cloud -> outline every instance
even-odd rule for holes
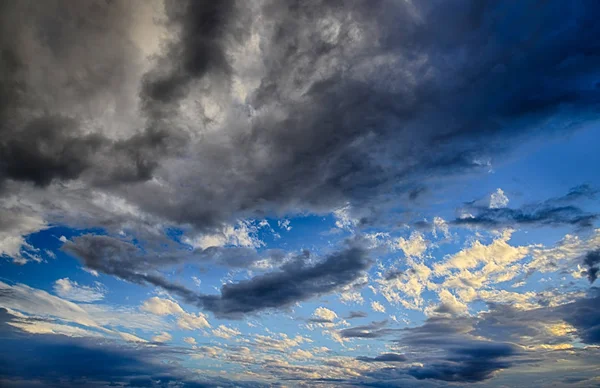
[[[380,303],[376,301],[372,301],[374,302],[371,302],[371,306],[373,310],[373,311],[383,313],[385,313],[385,307]]]
[[[365,250],[357,247],[350,247],[344,250],[331,254],[313,265],[306,265],[303,256],[281,267],[281,270],[257,276],[249,280],[223,286],[219,296],[205,295],[200,297],[200,303],[206,309],[221,317],[237,318],[244,314],[253,313],[266,309],[281,308],[290,306],[294,303],[335,291],[359,278],[370,265],[370,261]]]
[[[418,379],[432,379],[453,382],[477,382],[489,379],[493,376],[496,371],[511,367],[512,363],[506,359],[518,353],[515,347],[509,344],[489,344],[482,342],[477,344],[464,346],[453,351],[447,361],[441,362],[437,362],[421,367],[414,367],[408,370],[408,374]]]
[[[195,345],[196,344],[196,340],[192,337],[184,337],[183,341],[191,345]]]
[[[393,353],[384,353],[375,357],[357,357],[357,360],[365,362],[403,362],[407,361],[407,359],[405,355]]]
[[[172,336],[167,332],[163,332],[159,334],[153,337],[152,336],[152,341],[155,342],[161,343],[163,342],[167,342],[172,340]]]
[[[204,328],[209,328],[210,326],[206,316],[204,314],[200,313],[195,314],[186,312],[179,304],[171,300],[157,297],[152,297],[144,302],[140,308],[140,310],[145,311],[160,316],[167,316],[171,315],[177,317],[177,326],[182,329],[187,330],[192,330]]]
[[[365,312],[359,311],[350,311],[347,317],[345,318],[347,319],[364,318],[368,316],[369,315]]]
[[[366,325],[356,326],[341,330],[337,333],[343,338],[378,338],[386,336],[391,334],[395,332],[395,329],[390,329],[386,328],[387,324],[387,321],[375,321],[370,323]]]
[[[416,257],[421,258],[427,249],[427,242],[424,238],[422,234],[418,232],[413,232],[408,240],[403,238],[399,238],[397,242],[397,248],[402,250],[407,257]]]
[[[599,266],[600,262],[600,250],[596,250],[587,253],[584,258],[583,264],[588,267],[587,272],[587,276],[591,284],[598,278],[598,273],[600,270]]]
[[[242,333],[238,330],[228,327],[224,325],[219,325],[218,327],[212,330],[212,335],[218,337],[225,339],[229,339],[233,337],[241,334]]]
[[[579,228],[590,228],[597,219],[597,214],[587,212],[572,204],[576,200],[596,197],[596,191],[587,186],[579,186],[571,189],[565,196],[549,199],[543,202],[525,205],[517,210],[501,206],[487,206],[480,206],[476,202],[470,203],[462,210],[463,215],[450,222],[455,225],[476,226],[491,228],[499,228],[514,227],[520,225],[553,226],[570,225]]]
[[[0,309],[0,344],[5,351],[0,356],[0,384],[8,386],[35,386],[39,384],[46,386],[80,386],[101,387],[110,385],[137,386],[144,382],[153,386],[165,386],[175,382],[183,387],[244,386],[244,381],[236,383],[217,377],[213,379],[202,381],[188,371],[175,364],[182,353],[169,347],[146,345],[140,342],[133,345],[87,337],[74,338],[58,334],[28,334],[11,325],[15,318],[4,309]]]
[[[426,189],[430,182],[465,172],[488,170],[491,161],[525,140],[577,128],[592,120],[596,102],[595,85],[587,80],[597,77],[592,41],[598,28],[589,18],[596,6],[575,4],[558,13],[553,2],[537,8],[517,23],[503,5],[466,1],[459,6],[383,2],[337,7],[321,1],[308,8],[229,1],[209,6],[167,2],[165,8],[123,1],[95,2],[93,7],[60,1],[32,10],[19,3],[4,6],[2,14],[3,35],[16,38],[2,40],[2,64],[0,128],[1,179],[5,193],[36,204],[34,214],[48,223],[78,224],[84,220],[110,220],[117,230],[128,224],[133,235],[152,225],[175,225],[221,239],[201,238],[201,247],[232,242],[246,244],[222,229],[245,219],[302,212],[327,213],[349,206],[361,226],[373,221],[384,196],[393,188],[399,201]],[[529,214],[506,208],[490,209],[469,223],[501,224],[516,218],[523,222],[564,222],[586,227],[594,219],[570,206],[560,209],[541,209]],[[92,198],[107,194],[137,208],[137,216],[111,219],[108,209],[95,208]],[[504,38],[509,32],[499,20],[515,22],[519,43]],[[70,23],[70,12],[77,13],[80,23]],[[92,209],[105,217],[88,217]],[[533,3],[527,2],[519,9],[530,10]]]
[[[81,285],[74,281],[71,281],[68,277],[56,280],[53,287],[55,293],[62,298],[82,302],[93,302],[103,299],[107,291],[105,287],[100,282],[95,282],[93,287]]]
[[[183,314],[184,310],[177,303],[167,299],[163,299],[158,297],[152,297],[144,302],[140,308],[143,311],[149,312],[156,315],[176,315]]]
[[[323,323],[331,323],[336,319],[338,318],[337,314],[333,311],[329,309],[322,307],[318,307],[313,313],[313,317],[310,321],[314,322]]]
[[[30,261],[42,262],[42,260],[35,248],[26,241],[26,236],[30,234],[46,228],[47,226],[43,219],[38,215],[30,211],[24,209],[12,208],[4,209],[0,208],[0,257],[10,257],[17,264],[24,264]]]
[[[495,192],[490,195],[489,206],[489,208],[495,209],[499,208],[503,208],[507,206],[509,202],[509,200],[502,189],[498,188]]]

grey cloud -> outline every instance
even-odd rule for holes
[[[425,365],[424,367],[414,367],[408,370],[408,374],[418,379],[432,379],[445,381],[462,382],[468,382],[470,383],[482,381],[492,377],[497,370],[509,368],[514,364],[506,359],[519,353],[514,345],[507,344],[487,343],[482,341],[481,343],[468,345],[454,350],[446,360]]]
[[[342,287],[350,284],[363,275],[372,263],[368,256],[368,251],[350,241],[348,247],[332,254],[313,264],[307,264],[310,255],[307,251],[282,265],[277,270],[232,284],[222,286],[220,295],[201,295],[179,284],[170,281],[157,271],[162,267],[201,258],[205,255],[204,250],[194,256],[194,252],[169,250],[161,252],[144,253],[142,249],[132,243],[108,236],[94,235],[83,235],[65,243],[62,249],[80,259],[88,268],[138,284],[158,286],[177,295],[186,301],[212,312],[218,317],[239,318],[246,314],[272,309],[288,307],[295,303],[335,291]],[[274,259],[281,259],[280,252],[275,252]],[[209,253],[206,257],[212,258],[220,256]],[[239,249],[234,249],[230,254],[240,253]],[[259,258],[255,254],[252,259]]]
[[[364,318],[368,316],[369,315],[365,312],[361,311],[350,311],[347,317],[345,318],[347,319]]]
[[[598,276],[598,272],[600,271],[599,264],[600,266],[600,250],[596,250],[587,253],[584,257],[583,264],[588,267],[587,272],[587,276],[590,282],[590,283],[594,283]]]
[[[357,357],[357,360],[365,362],[403,362],[407,360],[406,356],[401,354],[391,353],[385,353],[375,357]]]
[[[598,48],[592,43],[600,28],[592,17],[599,7],[591,2],[573,4],[522,2],[517,10],[508,5],[474,1],[419,3],[358,1],[350,6],[323,1],[250,3],[241,1],[166,1],[164,15],[155,15],[161,23],[138,19],[152,6],[143,1],[52,1],[39,6],[25,0],[2,4],[0,107],[0,177],[12,195],[31,198],[43,217],[73,226],[84,218],[91,193],[108,193],[137,208],[148,224],[162,223],[209,232],[241,218],[302,212],[326,213],[349,202],[353,209],[377,208],[391,192],[395,198],[415,198],[439,177],[488,168],[488,163],[529,138],[575,128],[594,118],[599,93],[592,79],[598,78]],[[569,204],[561,208],[539,209],[532,214],[505,210],[482,216],[482,224],[516,219],[533,224],[555,219],[579,226],[589,226],[596,218]],[[76,179],[78,184],[59,186],[45,196],[18,182],[32,182],[40,186]],[[160,42],[149,55],[135,32]],[[50,196],[77,201],[78,206],[56,205]],[[126,216],[114,222],[131,226]],[[134,222],[133,234],[143,227]],[[541,129],[551,119],[552,129]]]
[[[562,315],[563,319],[577,329],[577,334],[583,343],[592,345],[596,345],[600,344],[600,311],[597,304],[600,303],[600,296],[595,296],[590,298],[584,298],[563,306],[557,307],[557,312]],[[598,289],[593,289],[593,293],[598,293]]]
[[[61,155],[51,147],[40,154],[40,140],[32,140],[28,152],[45,162],[33,173],[4,172],[8,179],[32,180],[37,183],[79,178],[90,188],[108,189],[157,217],[205,230],[242,217],[307,210],[323,213],[350,201],[356,208],[375,203],[391,189],[414,199],[433,178],[488,167],[486,162],[505,152],[515,142],[541,133],[539,122],[552,118],[557,130],[574,128],[591,118],[598,101],[597,90],[590,80],[597,76],[597,48],[591,43],[599,28],[592,18],[597,6],[591,2],[569,4],[524,2],[517,10],[508,5],[467,1],[410,4],[383,1],[359,1],[350,6],[339,6],[326,1],[249,3],[236,1],[206,2],[166,2],[167,38],[147,69],[141,50],[131,39],[117,39],[134,28],[135,7],[143,7],[145,2],[91,1],[70,10],[64,2],[49,3],[37,12],[18,3],[6,5],[4,36],[18,36],[17,43],[3,39],[4,66],[10,75],[2,81],[2,101],[11,101],[1,113],[6,145],[25,142],[24,121],[19,112],[49,111],[51,116],[75,119],[79,129],[67,141],[83,146]],[[103,139],[98,150],[88,144],[88,135]],[[105,122],[102,113],[114,108],[119,112]],[[23,48],[28,45],[42,48],[36,56]],[[50,85],[30,80],[39,73]],[[29,35],[29,27],[40,31]]]
[[[519,209],[503,208],[492,208],[478,205],[474,202],[468,204],[464,210],[474,213],[473,215],[453,220],[452,224],[457,225],[491,227],[489,228],[507,227],[521,225],[554,226],[569,225],[581,228],[590,228],[598,218],[597,214],[586,212],[572,202],[595,198],[597,192],[585,184],[571,189],[565,196],[554,198],[538,203],[526,205]]]
[[[360,247],[352,247],[330,254],[321,261],[313,265],[307,265],[304,260],[299,260],[283,265],[280,270],[257,276],[249,280],[222,286],[220,295],[204,295],[199,298],[199,303],[206,309],[212,312],[218,317],[239,318],[245,314],[258,312],[267,309],[273,309],[291,306],[297,302],[306,300],[317,296],[333,292],[344,286],[350,284],[357,279],[370,267],[371,261],[367,256],[368,252]]]
[[[339,335],[344,338],[378,338],[385,337],[398,331],[394,329],[386,328],[387,324],[386,320],[382,321],[375,321],[368,324],[343,329],[339,331]]]

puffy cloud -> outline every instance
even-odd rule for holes
[[[171,341],[172,340],[172,336],[167,332],[164,332],[152,337],[152,341],[155,342],[159,342],[159,343]]]
[[[490,195],[489,204],[489,208],[494,209],[507,207],[509,200],[502,189],[498,188],[495,192]]]
[[[297,359],[303,360],[313,358],[313,354],[308,351],[300,349],[298,349],[293,352],[290,355],[292,358]]]
[[[196,343],[196,342],[195,338],[191,337],[184,337],[183,341],[191,345],[195,345]]]
[[[374,302],[371,302],[371,308],[376,312],[385,313],[385,307],[380,303],[376,301],[372,301]]]
[[[407,257],[414,257],[421,258],[427,249],[427,242],[424,238],[422,234],[418,232],[413,232],[408,240],[404,239],[402,237],[398,239],[396,244],[398,249],[401,249]]]
[[[324,307],[318,307],[313,313],[313,321],[322,322],[327,322],[331,323],[332,322],[336,319],[338,318],[337,314],[333,311]]]
[[[176,303],[171,300],[167,299],[163,299],[158,297],[152,297],[144,302],[140,308],[142,311],[146,311],[156,315],[176,315],[183,314],[184,312],[183,308]]]

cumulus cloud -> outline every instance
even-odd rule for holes
[[[153,337],[152,336],[152,341],[161,343],[170,341],[171,339],[172,341],[172,336],[167,332],[163,332]]]

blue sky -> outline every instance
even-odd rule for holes
[[[32,8],[23,0],[3,5],[2,25],[13,39],[2,39],[0,98],[0,180],[0,386],[86,386],[208,387],[213,386],[516,387],[535,386],[586,387],[600,385],[600,346],[597,278],[600,266],[598,88],[600,53],[595,44],[597,6],[591,2],[504,3],[383,1],[371,3],[285,2],[59,1]]]

